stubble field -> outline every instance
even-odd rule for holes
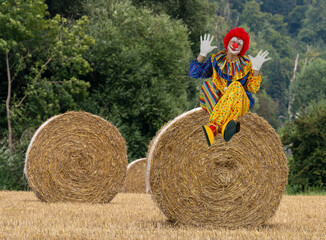
[[[281,203],[274,217],[268,221],[266,225],[255,229],[239,229],[235,230],[191,227],[192,226],[176,226],[170,223],[151,199],[150,195],[120,193],[108,204],[55,203],[44,203],[39,201],[33,192],[0,191],[0,239],[154,239],[185,239],[189,240],[202,239],[282,239],[290,240],[307,239],[326,240],[326,196],[283,196]]]

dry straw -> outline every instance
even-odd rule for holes
[[[68,112],[49,119],[37,130],[33,137],[27,150],[24,170],[30,186],[40,200],[47,202],[67,201],[74,202],[106,203],[112,200],[122,187],[126,174],[127,161],[126,146],[125,141],[117,128],[107,121],[97,116],[84,112]]]
[[[181,115],[162,128],[152,142],[147,157],[147,189],[152,195],[153,199],[169,220],[176,223],[220,227],[236,228],[243,227],[255,227],[263,224],[273,216],[278,207],[287,182],[288,171],[287,160],[284,154],[280,140],[276,132],[266,121],[255,114],[249,113],[237,120],[241,122],[241,131],[237,134],[227,143],[218,135],[210,148],[208,147],[201,126],[208,123],[208,114],[201,109],[197,108]]]
[[[145,158],[141,158],[130,163],[127,168],[127,174],[124,189],[126,193],[146,193],[146,187],[145,183],[146,171],[147,159]]]

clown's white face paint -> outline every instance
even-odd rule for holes
[[[244,43],[242,39],[235,37],[233,37],[229,42],[228,46],[228,50],[234,55],[238,55],[241,51]]]

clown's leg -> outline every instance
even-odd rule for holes
[[[215,84],[210,80],[203,83],[201,88],[200,95],[200,105],[202,108],[203,109],[209,113],[207,114],[211,115],[212,112],[219,99],[219,92],[216,88]]]
[[[228,123],[223,126],[221,133],[225,141],[228,142],[233,136],[234,135],[238,132],[237,129],[239,125],[239,123],[237,123],[233,120],[230,120]]]
[[[215,106],[210,116],[209,123],[211,124],[215,124],[221,129],[222,135],[226,141],[229,141],[236,132],[240,130],[240,125],[234,122],[239,118],[249,111],[250,102],[244,89],[240,82],[234,81],[236,82],[231,83],[227,89],[225,93]]]
[[[203,83],[200,93],[200,105],[210,116],[212,112],[214,107],[217,103],[219,99],[218,91],[216,88],[215,84],[211,81],[207,81]],[[209,126],[202,126],[209,147],[210,146],[212,145],[216,134],[218,130],[217,128],[218,128],[216,124],[213,124]]]
[[[217,132],[217,126],[214,124],[212,124],[208,126],[204,125],[202,126],[204,133],[206,137],[206,141],[207,141],[209,147],[213,144],[215,137],[215,136]]]

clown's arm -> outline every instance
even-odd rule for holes
[[[252,70],[248,79],[245,86],[245,90],[250,92],[255,93],[259,90],[261,81],[262,81],[259,71],[263,63],[271,59],[272,58],[266,58],[269,53],[269,52],[266,51],[262,53],[262,49],[257,55],[255,58],[250,55],[249,56],[252,66]]]
[[[203,62],[208,53],[212,51],[214,49],[218,47],[216,46],[211,46],[214,37],[210,38],[210,37],[209,33],[208,35],[205,34],[203,39],[202,35],[200,38],[201,42],[200,49],[200,53],[197,58],[197,59],[191,62],[189,70],[189,76],[193,78],[208,78],[212,76],[212,66],[210,57],[206,62]]]

